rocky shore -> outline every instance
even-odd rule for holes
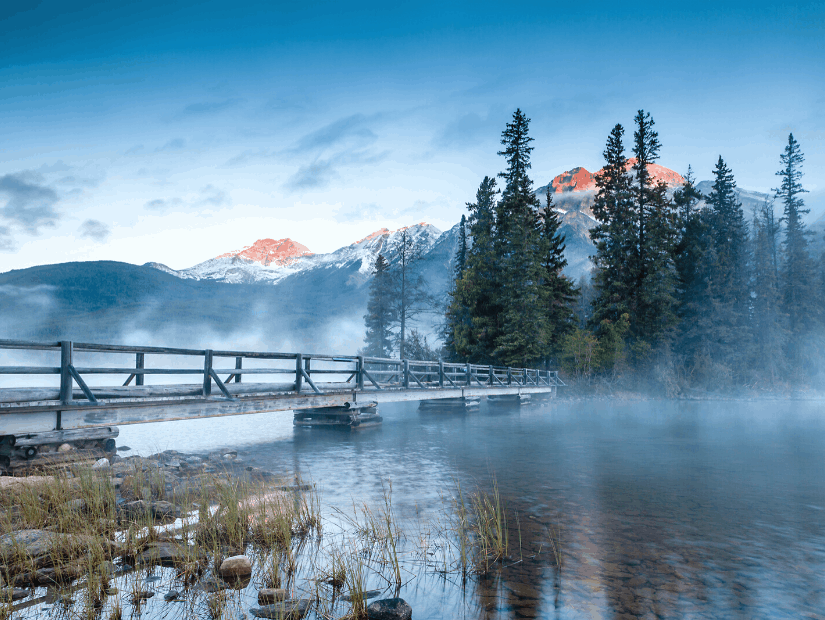
[[[313,591],[297,588],[294,543],[321,530],[312,486],[294,480],[287,483],[266,472],[244,465],[233,451],[199,456],[167,451],[147,457],[110,457],[28,477],[0,478],[3,491],[0,501],[0,620],[37,610],[36,618],[69,607],[119,620],[125,605],[166,618],[171,611],[162,607],[189,601],[205,607],[209,618],[233,617],[226,608],[254,600],[247,613],[259,618],[304,618],[314,607],[329,608],[325,587],[316,586]],[[411,617],[411,608],[401,599],[384,599],[365,605],[380,592],[363,593],[347,591],[356,617],[397,620]],[[332,587],[332,604],[344,594]]]

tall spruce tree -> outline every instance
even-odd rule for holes
[[[546,203],[542,216],[541,235],[543,239],[545,252],[542,262],[543,272],[543,284],[546,291],[548,327],[547,348],[548,364],[552,358],[557,364],[563,341],[575,327],[577,320],[574,308],[577,302],[579,293],[573,282],[566,277],[562,272],[567,263],[564,253],[566,248],[565,237],[559,231],[561,223],[553,203],[549,184],[546,193]]]
[[[778,256],[780,226],[775,216],[773,202],[766,200],[754,213],[752,252],[753,256],[752,280],[753,284],[753,308],[752,337],[754,344],[753,358],[749,366],[759,373],[771,383],[775,383],[786,376],[788,368],[786,358],[787,335],[786,316],[783,314],[779,286],[779,271]]]
[[[785,235],[782,244],[784,257],[781,281],[782,309],[788,317],[790,334],[789,343],[789,357],[791,362],[795,364],[802,362],[802,353],[804,340],[812,326],[813,317],[817,311],[815,304],[814,275],[814,265],[809,253],[806,227],[800,216],[810,212],[804,206],[802,194],[806,192],[801,183],[803,155],[797,141],[789,134],[788,143],[780,157],[782,168],[775,174],[781,177],[781,187],[774,189],[776,197],[782,201],[784,210]]]
[[[457,283],[461,280],[466,269],[468,248],[467,233],[467,223],[466,216],[462,215],[459,225],[457,247],[453,262],[453,283],[448,293],[443,336],[444,340],[444,353],[448,360],[455,360],[460,359],[455,344],[455,334],[457,329],[468,330],[471,324],[471,320],[468,307],[457,299],[456,292]]]
[[[662,181],[655,182],[649,168],[659,157],[660,144],[657,133],[653,128],[654,122],[649,113],[639,110],[635,118],[636,128],[634,135],[634,181],[632,185],[633,205],[638,242],[636,252],[630,255],[635,278],[635,291],[631,294],[636,297],[636,313],[631,315],[631,330],[640,351],[649,346],[657,346],[668,340],[676,323],[676,275],[673,260],[673,252],[677,239],[677,223],[675,206],[667,194],[667,185]]]
[[[715,277],[713,267],[715,263],[710,211],[699,207],[699,202],[705,198],[696,187],[690,166],[685,179],[685,184],[674,192],[674,203],[678,209],[679,227],[679,240],[674,252],[678,281],[679,352],[684,359],[684,365],[692,383],[706,383],[712,376],[710,363],[715,316],[713,292]]]
[[[396,259],[390,270],[390,278],[393,284],[395,304],[395,319],[397,328],[396,339],[400,359],[406,356],[405,345],[410,321],[422,313],[428,310],[432,301],[427,289],[427,283],[419,271],[419,262],[423,255],[424,248],[420,240],[413,236],[409,228],[401,229],[392,245],[392,249]]]
[[[623,315],[630,315],[636,312],[634,263],[629,259],[636,254],[638,243],[638,234],[634,215],[631,191],[631,178],[627,171],[627,162],[623,142],[624,129],[619,123],[611,130],[603,155],[606,162],[601,172],[595,176],[597,192],[592,210],[598,224],[589,231],[596,250],[593,260],[595,267],[592,281],[595,291],[590,325],[596,329],[606,320],[613,324],[618,323]]]
[[[530,119],[518,108],[502,133],[501,143],[505,147],[498,153],[506,158],[507,169],[498,175],[507,181],[496,210],[496,255],[501,273],[501,330],[495,341],[494,359],[511,366],[527,366],[543,358],[546,354],[548,329],[547,302],[547,290],[543,285],[543,274],[542,260],[546,253],[545,241],[541,234],[540,203],[533,191],[533,184],[528,174],[532,139],[529,135]]]
[[[741,377],[746,368],[746,357],[750,349],[750,294],[748,270],[748,234],[741,203],[736,195],[736,185],[733,174],[720,155],[713,172],[714,182],[708,200],[714,249],[714,279],[712,292],[715,313],[713,340],[715,344],[712,356],[717,363],[724,364],[732,370],[732,375]]]
[[[392,280],[389,270],[389,264],[383,255],[379,253],[374,265],[372,282],[370,284],[370,293],[365,317],[366,335],[365,340],[364,355],[375,357],[388,358],[392,356],[393,348],[392,342],[393,336],[391,328],[396,318],[395,310],[396,306],[395,294]]]
[[[457,359],[480,363],[493,362],[493,352],[501,324],[501,277],[496,254],[496,212],[498,192],[495,177],[484,177],[477,191],[475,203],[466,203],[470,214],[467,221],[472,244],[467,248],[465,268],[460,278],[456,280],[449,304],[447,321],[452,327],[452,336]]]

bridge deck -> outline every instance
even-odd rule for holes
[[[0,366],[0,375],[59,375],[60,384],[52,387],[0,387],[0,435],[121,424],[338,406],[368,402],[376,403],[492,395],[551,393],[562,383],[555,371],[440,362],[310,354],[199,350],[111,345],[59,343],[36,343],[0,340],[0,354],[5,350],[51,351],[60,354],[59,366]],[[197,384],[145,385],[145,376],[199,375]],[[119,374],[128,376],[123,386],[88,385],[88,377]],[[134,367],[100,366],[101,358],[134,354]],[[288,382],[242,382],[242,377],[265,378],[287,374]],[[185,368],[172,361],[194,357],[202,358],[203,366]],[[235,358],[235,368],[221,369],[213,365],[215,358]],[[157,356],[166,368],[146,368],[146,355]],[[98,365],[79,366],[74,363],[75,354],[84,354]]]

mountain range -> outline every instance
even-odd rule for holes
[[[444,232],[424,222],[394,231],[384,228],[328,254],[313,254],[309,245],[290,239],[260,239],[241,249],[217,254],[214,258],[180,271],[152,261],[142,266],[107,261],[68,263],[41,266],[0,274],[0,338],[51,340],[102,341],[196,347],[254,348],[352,353],[363,344],[363,322],[373,265],[380,252],[393,264],[396,260],[393,246],[404,229],[424,248],[419,267],[434,297],[445,299],[452,280],[452,264],[459,238],[458,225]],[[559,175],[535,191],[543,206],[549,187],[566,238],[567,276],[577,280],[589,274],[593,249],[588,232],[596,223],[591,210],[595,196],[595,174],[579,167]],[[439,333],[444,307],[435,307],[422,317],[418,327],[433,338]],[[661,166],[652,167],[653,177],[665,181],[672,190],[684,183],[680,174]],[[746,214],[769,197],[762,193],[738,190]],[[711,183],[705,180],[696,186],[708,194]]]

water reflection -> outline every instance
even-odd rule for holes
[[[349,507],[354,500],[379,504],[384,486],[391,480],[396,511],[410,523],[422,523],[439,513],[455,483],[489,485],[493,477],[514,517],[509,521],[511,557],[504,569],[472,580],[464,590],[460,577],[421,574],[401,592],[412,605],[417,618],[685,618],[818,617],[823,607],[825,553],[825,482],[822,477],[825,433],[819,402],[566,402],[520,407],[482,404],[481,411],[468,414],[419,414],[414,403],[382,405],[383,428],[347,433],[290,428],[291,418],[282,414],[263,414],[216,423],[201,421],[194,440],[190,422],[158,427],[168,447],[184,450],[234,446],[248,463],[279,473],[294,472],[318,481],[326,506]],[[154,432],[147,425],[122,429],[120,442],[139,449]],[[559,572],[549,544],[553,528],[560,530],[563,566]]]

